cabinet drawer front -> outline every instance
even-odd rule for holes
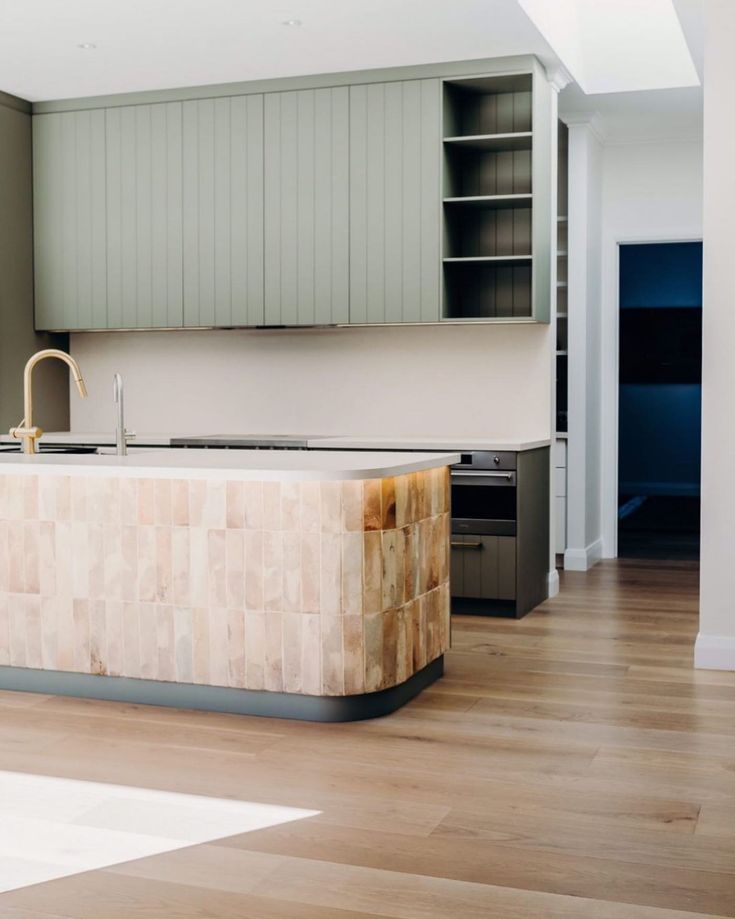
[[[568,443],[566,439],[557,439],[553,446],[554,464],[556,468],[566,468],[567,464],[567,449]]]
[[[489,535],[453,535],[451,539],[451,595],[458,598],[497,599],[511,600],[516,597],[516,539],[512,537],[501,537]]]
[[[554,471],[554,477],[555,497],[566,497],[567,481],[567,472],[565,468],[556,468]]]
[[[463,571],[465,594],[470,597],[489,597],[493,598],[498,596],[498,537],[492,536],[485,536],[479,537],[465,536],[465,543],[468,548],[463,551],[464,565]],[[477,549],[469,548],[477,544]]]
[[[566,498],[562,497],[555,498],[555,549],[556,553],[560,554],[564,552],[566,548]]]

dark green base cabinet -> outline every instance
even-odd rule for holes
[[[515,470],[515,499],[510,506],[504,500],[503,519],[477,519],[477,533],[467,533],[467,520],[462,520],[462,526],[454,525],[451,540],[451,576],[452,612],[456,614],[492,615],[520,618],[547,599],[550,552],[550,481],[549,448],[543,448],[514,454],[502,454],[502,468],[508,471]],[[478,498],[478,507],[485,504],[484,498]]]
[[[516,591],[516,538],[509,536],[454,534],[451,540],[451,579],[453,600],[469,600],[471,605],[478,598],[493,598],[493,602],[514,606]]]

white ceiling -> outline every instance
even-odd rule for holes
[[[553,0],[517,0],[549,42],[582,89],[589,94],[674,88],[699,85],[699,79],[672,0]]]
[[[704,45],[705,41],[704,28],[703,0],[672,0],[678,16],[694,63],[701,81],[704,77]]]
[[[0,0],[0,89],[34,101],[347,70],[534,53],[548,61],[555,60],[554,53],[514,0],[247,0]],[[286,27],[283,20],[301,19],[301,27]],[[96,50],[80,50],[79,43],[96,43]]]
[[[561,94],[559,104],[560,116],[564,118],[586,115],[596,115],[602,133],[607,143],[626,143],[677,140],[701,140],[703,124],[703,96],[701,87],[585,96],[577,85],[571,84]]]
[[[703,121],[703,91],[701,86],[672,89],[585,95],[577,84],[571,84],[561,93],[559,107],[562,116],[596,114],[607,143],[625,143],[674,140],[701,140]],[[703,81],[704,39],[702,0],[672,0],[699,77]]]
[[[534,53],[549,67],[560,63],[554,51],[515,0],[0,0],[0,89],[33,101],[232,82],[273,77]],[[702,88],[620,93],[587,96],[574,84],[561,93],[560,112],[599,112],[610,140],[666,139],[701,134]],[[674,0],[694,61],[702,73],[701,0]],[[282,25],[288,19],[302,20],[299,28]],[[94,43],[95,50],[80,49],[82,43]]]

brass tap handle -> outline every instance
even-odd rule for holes
[[[25,427],[26,421],[25,416],[16,427],[10,427],[9,434],[10,436],[18,439],[22,436],[19,432]]]
[[[43,435],[43,430],[37,426],[26,426],[24,418],[19,425],[10,429],[9,434],[16,439],[23,440],[24,453],[36,453],[35,447],[37,442]]]
[[[17,426],[10,429],[9,434],[16,439],[20,439],[31,436],[37,439],[43,435],[43,430],[37,426],[28,427],[24,418]]]

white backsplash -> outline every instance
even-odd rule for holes
[[[105,431],[114,427],[112,376],[117,371],[124,376],[127,426],[133,430],[190,433],[225,433],[250,432],[323,434],[489,436],[520,438],[549,436],[551,424],[552,362],[549,327],[541,325],[495,326],[398,327],[291,331],[204,331],[72,334],[70,351],[79,362],[88,385],[89,398],[83,401],[71,393],[71,424],[74,431]]]

